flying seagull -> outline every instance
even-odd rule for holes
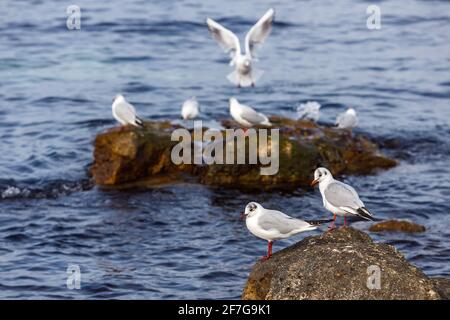
[[[334,179],[332,175],[328,169],[321,167],[315,170],[314,175],[314,179],[311,183],[312,187],[319,183],[319,187],[322,197],[324,207],[332,213],[333,213],[333,221],[329,228],[333,230],[337,214],[344,217],[344,227],[346,224],[346,217],[351,216],[356,216],[373,221],[372,214],[366,209],[364,204],[360,199],[358,194],[353,187]]]
[[[262,44],[270,33],[274,19],[275,13],[274,9],[270,8],[250,30],[245,37],[245,54],[241,49],[240,43],[238,38],[234,33],[208,17],[206,23],[214,39],[216,40],[226,53],[230,53],[231,60],[229,65],[235,67],[235,70],[227,76],[228,80],[239,87],[245,87],[254,86],[255,83],[262,75],[264,71],[253,69],[252,64],[256,57],[256,46]]]
[[[255,236],[268,241],[268,248],[267,255],[262,258],[262,260],[266,260],[270,258],[272,254],[272,247],[273,241],[287,238],[301,232],[313,230],[317,228],[317,226],[323,222],[327,222],[332,220],[318,221],[313,221],[309,222],[294,218],[287,215],[280,211],[266,209],[260,204],[255,202],[251,202],[246,206],[244,214],[242,214],[245,219],[248,230]]]
[[[127,125],[130,124],[137,127],[143,127],[143,122],[136,114],[135,108],[129,103],[125,99],[122,95],[118,94],[113,100],[112,109],[112,113],[114,117],[117,121],[123,125]]]

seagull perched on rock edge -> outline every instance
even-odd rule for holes
[[[290,237],[298,233],[313,230],[317,228],[317,225],[332,221],[330,220],[305,221],[288,216],[281,211],[265,209],[261,204],[255,202],[251,202],[245,207],[245,212],[241,214],[241,217],[245,218],[247,228],[255,236],[268,241],[268,246],[267,255],[262,258],[263,261],[269,259],[272,255],[272,247],[273,241]]]
[[[120,93],[114,97],[112,107],[112,113],[114,117],[117,121],[123,125],[127,125],[130,124],[137,127],[143,127],[143,122],[136,114],[135,108],[129,103],[125,99]]]
[[[322,197],[324,207],[332,213],[333,213],[333,221],[329,228],[333,230],[337,214],[344,217],[344,226],[347,226],[346,217],[351,216],[357,216],[367,220],[374,220],[371,213],[366,209],[364,204],[360,199],[358,194],[353,187],[334,179],[330,171],[326,168],[320,167],[315,170],[314,175],[314,179],[311,183],[311,186],[318,184]]]

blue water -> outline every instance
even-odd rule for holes
[[[114,125],[110,109],[112,97],[120,91],[134,104],[142,116],[149,119],[176,119],[183,100],[195,94],[203,109],[202,119],[208,122],[228,117],[227,100],[232,95],[268,114],[295,116],[295,108],[301,101],[314,100],[323,104],[321,122],[330,123],[348,106],[355,106],[360,116],[359,131],[382,141],[385,152],[400,160],[399,167],[375,175],[341,177],[358,189],[367,207],[380,219],[408,219],[427,226],[427,232],[420,234],[371,234],[378,241],[393,244],[413,263],[430,275],[450,276],[449,196],[450,192],[450,3],[443,1],[377,1],[382,13],[380,30],[367,30],[366,23],[368,1],[333,1],[206,1],[202,4],[185,0],[172,3],[165,1],[73,1],[82,9],[81,30],[68,31],[66,27],[66,3],[59,1],[24,1],[2,0],[0,4],[0,230],[0,298],[147,298],[238,298],[252,265],[265,251],[266,242],[252,236],[238,218],[247,202],[256,200],[266,206],[303,218],[324,218],[329,216],[323,208],[319,192],[255,193],[208,188],[200,185],[179,185],[143,190],[115,191],[95,187],[86,173],[91,162],[95,135]],[[232,87],[225,77],[230,71],[227,57],[210,37],[204,23],[207,16],[214,18],[242,36],[271,5],[278,11],[273,31],[259,55],[258,67],[267,71],[255,88],[241,89]],[[79,264],[82,273],[80,291],[66,288],[67,264]],[[298,236],[275,244],[275,251],[302,238]],[[355,222],[353,226],[366,230],[369,223]]]

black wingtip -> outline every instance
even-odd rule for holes
[[[357,209],[357,212],[359,216],[367,220],[374,221],[374,218],[373,218],[371,213],[364,207],[360,207],[362,208]]]
[[[143,120],[141,118],[137,117],[135,119],[135,123],[141,128],[143,128]]]
[[[306,222],[312,225],[317,226],[324,224],[329,223],[333,221],[333,219],[325,219],[323,220],[306,220]]]

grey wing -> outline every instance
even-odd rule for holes
[[[136,120],[136,113],[134,107],[130,104],[126,102],[117,105],[115,111],[117,116],[124,121],[131,124],[134,124]]]
[[[269,121],[268,120],[268,118],[262,114],[256,111],[250,107],[245,105],[240,105],[241,109],[241,114],[240,114],[243,119],[253,124],[258,124]]]
[[[229,51],[232,58],[233,58],[236,52],[240,55],[240,47],[239,40],[235,34],[229,30],[213,20],[209,18],[207,20],[207,25],[213,37],[227,54]]]
[[[246,54],[250,54],[253,57],[255,57],[255,46],[260,45],[264,42],[271,31],[274,19],[275,13],[274,9],[272,8],[265,13],[263,17],[259,19],[257,23],[250,29],[246,36],[245,41]]]
[[[259,217],[258,222],[259,226],[263,229],[268,231],[274,229],[278,231],[283,234],[288,234],[295,230],[300,230],[304,229],[305,230],[313,228],[310,224],[302,220],[298,219],[288,216],[283,213],[279,211],[273,210],[267,210],[267,212]]]
[[[357,193],[352,187],[340,182],[334,182],[330,184],[325,190],[324,195],[327,201],[332,205],[336,207],[347,207],[355,209],[355,210],[359,208],[364,206]]]

